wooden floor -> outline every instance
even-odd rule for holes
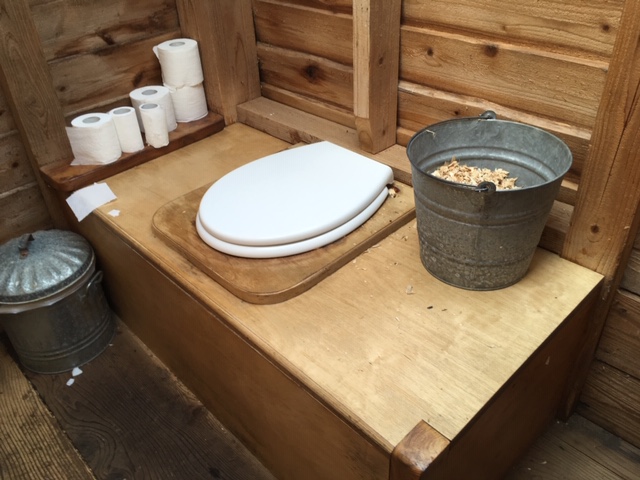
[[[111,345],[96,359],[82,367],[83,372],[68,386],[72,374],[38,375],[21,369],[4,333],[0,337],[0,478],[13,480],[42,479],[188,479],[273,480],[273,476],[194,397],[123,324],[119,323],[117,333]],[[573,416],[568,423],[556,422],[512,471],[507,480],[605,479],[640,479],[640,450],[622,441],[579,416]]]

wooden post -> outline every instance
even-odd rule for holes
[[[73,157],[66,132],[63,111],[54,89],[49,70],[27,0],[0,0],[0,86],[5,94],[14,119],[53,223],[58,228],[64,228],[68,225],[57,196],[44,182],[40,173],[40,167],[56,161],[69,160]]]
[[[251,0],[177,0],[176,4],[183,35],[198,41],[205,80],[204,85],[209,109],[223,116],[226,124],[237,122],[237,105],[260,96],[260,86],[256,43],[252,13]]]
[[[353,0],[354,88],[354,114],[361,148],[371,153],[376,153],[395,144],[396,138],[400,28],[401,0]]]
[[[640,203],[640,87],[640,0],[626,0],[611,61],[592,136],[592,145],[584,167],[577,194],[577,201],[562,253],[563,257],[603,274],[605,279],[600,301],[595,310],[589,339],[582,351],[574,381],[570,386],[565,414],[569,414],[576,404],[583,386],[614,296],[620,282],[636,236],[639,221],[638,210]]]

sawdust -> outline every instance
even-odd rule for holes
[[[451,161],[446,163],[434,171],[432,175],[439,178],[456,183],[468,185],[476,186],[483,182],[491,182],[495,184],[497,190],[508,190],[521,188],[516,185],[517,177],[509,177],[509,172],[503,169],[499,168],[492,170],[487,168],[483,168],[460,164],[454,156]]]

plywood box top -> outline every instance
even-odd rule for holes
[[[539,248],[526,278],[508,288],[490,292],[467,291],[446,285],[432,277],[421,265],[415,221],[410,222],[303,294],[276,305],[252,305],[238,299],[153,235],[151,220],[155,212],[165,204],[208,183],[241,164],[291,146],[285,142],[241,124],[234,124],[213,136],[106,180],[118,199],[98,209],[95,215],[192,295],[228,323],[235,331],[336,411],[353,422],[376,443],[389,452],[422,420],[449,439],[453,439],[603,279],[600,275]],[[554,359],[549,358],[547,368],[554,368]],[[108,214],[117,208],[119,217]]]

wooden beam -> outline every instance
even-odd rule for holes
[[[39,35],[32,17],[27,0],[0,0],[0,85],[6,97],[38,183],[54,225],[59,228],[64,228],[67,224],[55,192],[47,187],[40,174],[40,167],[53,162],[73,159],[69,141],[66,133],[63,111],[54,89],[49,69],[43,53]]]
[[[223,116],[226,124],[237,122],[237,105],[260,96],[260,85],[257,54],[251,4],[251,0],[222,0],[213,2],[204,0],[176,0],[182,35],[198,40],[205,80],[204,85],[209,109]]]
[[[594,354],[616,290],[619,285],[636,236],[639,221],[638,210],[640,203],[640,117],[640,0],[626,0],[592,136],[592,145],[583,170],[574,211],[562,253],[563,257],[603,274],[605,281],[599,303],[595,309],[590,336],[582,351],[574,381],[568,393],[568,403],[564,413],[568,414],[574,407],[589,371],[589,366]]]
[[[398,91],[399,49],[401,7],[401,0],[354,0],[353,4],[354,92],[354,111],[361,149],[372,153],[376,153],[395,144],[396,136]]]

